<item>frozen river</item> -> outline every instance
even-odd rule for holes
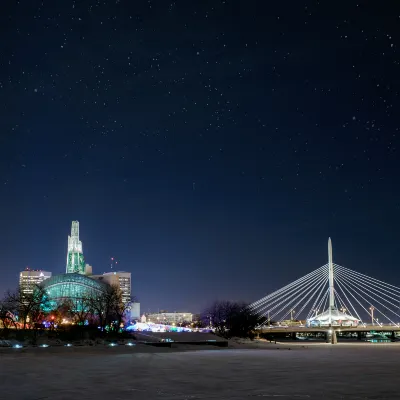
[[[400,399],[399,365],[400,345],[348,345],[326,346],[295,347],[291,349],[239,349],[190,351],[182,352],[166,350],[132,348],[128,349],[95,349],[88,351],[84,349],[75,349],[70,353],[65,350],[36,349],[17,354],[9,350],[0,353],[0,399],[26,400],[93,399],[133,399],[137,400],[162,399],[249,399],[253,398],[290,399]]]

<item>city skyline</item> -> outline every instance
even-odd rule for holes
[[[68,254],[71,250],[74,251],[79,250],[79,254],[83,254],[83,243],[80,239],[79,230],[79,221],[72,221],[71,236],[68,235],[67,246]],[[103,263],[108,267],[103,271],[96,268],[94,272],[94,276],[109,275],[118,271],[123,272],[123,269],[117,269],[113,272],[112,266],[111,268],[107,262]],[[143,313],[155,312],[158,310],[163,308],[163,305],[159,306],[154,306],[154,302],[151,307],[144,303]],[[331,265],[332,261],[332,242],[329,236],[328,245],[328,250],[327,265]],[[24,271],[31,271],[36,272],[45,271],[45,268],[31,268],[31,266],[27,266]],[[54,271],[48,267],[47,269],[50,273],[55,275],[66,272],[64,271],[60,272],[58,268]],[[184,310],[186,306],[183,304],[176,310]],[[195,306],[193,312],[199,312],[200,308]],[[106,261],[113,260],[116,258],[112,257]],[[140,287],[134,289],[140,292]],[[90,268],[89,277],[92,273]],[[129,271],[133,275],[134,277],[134,272]],[[168,312],[173,312],[171,308]],[[190,310],[185,312],[192,312],[191,308]],[[239,297],[234,300],[242,299]],[[135,299],[137,297],[135,293],[134,295]],[[152,304],[152,298],[149,303]],[[292,276],[289,278],[297,278]],[[140,303],[140,298],[137,299]],[[251,299],[247,302],[250,303]],[[21,275],[23,272],[19,272]],[[277,289],[273,287],[272,289]]]
[[[118,260],[118,269],[132,273],[132,288],[146,311],[159,309],[200,311],[214,300],[242,300],[249,303],[326,263],[326,238],[333,238],[336,263],[400,287],[397,249],[400,238],[400,187],[398,182],[400,137],[399,37],[400,19],[391,4],[345,3],[339,7],[334,3],[283,1],[276,3],[225,1],[177,1],[170,4],[160,0],[129,2],[120,0],[105,2],[7,2],[0,16],[0,26],[7,40],[0,43],[0,197],[2,230],[0,244],[0,293],[16,287],[19,273],[27,266],[64,274],[70,221],[80,221],[85,260],[98,272],[109,272],[111,256]]]

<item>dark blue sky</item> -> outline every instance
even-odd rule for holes
[[[0,199],[2,232],[0,236],[0,292],[17,286],[18,272],[28,266],[60,273],[65,271],[67,240],[72,219],[79,220],[86,261],[99,273],[108,270],[110,256],[118,258],[121,269],[133,272],[133,293],[138,296],[144,311],[160,309],[198,311],[216,298],[252,301],[327,262],[327,238],[332,235],[335,262],[400,286],[398,255],[400,215],[399,167],[400,13],[391,2],[371,2],[227,1],[48,1],[6,1],[0,16],[1,41],[0,46]]]

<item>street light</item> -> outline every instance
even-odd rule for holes
[[[291,316],[291,321],[293,321],[293,313],[296,311],[293,309],[290,310]]]
[[[374,312],[375,308],[376,307],[372,306],[369,308],[371,312],[371,315],[372,325],[374,325]]]
[[[316,317],[319,311],[319,309],[314,309],[313,311],[315,312],[315,315]]]

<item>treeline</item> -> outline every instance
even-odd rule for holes
[[[132,300],[127,302],[122,302],[122,291],[117,287],[109,285],[103,293],[89,293],[83,297],[77,298],[66,298],[56,301],[49,298],[45,290],[38,285],[31,293],[25,293],[19,289],[13,292],[8,292],[0,302],[0,321],[4,331],[11,329],[28,329],[34,331],[44,328],[45,323],[49,329],[53,329],[67,323],[79,326],[90,325],[99,327],[101,331],[106,329],[109,331],[118,331],[121,325],[124,321],[125,317],[131,306]]]
[[[74,325],[76,327],[91,327],[101,332],[118,332],[125,321],[126,316],[134,299],[127,302],[122,302],[122,291],[117,287],[109,285],[103,293],[88,293],[85,297],[73,298],[66,298],[56,301],[50,299],[44,289],[39,286],[31,293],[24,293],[21,289],[13,292],[8,292],[0,302],[0,325],[2,325],[2,336],[6,336],[11,329],[20,330],[31,330],[34,336],[38,330],[42,330],[46,327],[50,330],[58,330],[62,327]],[[237,337],[244,338],[251,338],[255,336],[257,326],[263,323],[266,319],[261,319],[251,311],[245,303],[228,301],[216,301],[203,311],[201,319],[191,326],[196,327],[211,327],[217,335],[227,338]]]
[[[265,320],[261,319],[250,310],[247,304],[239,302],[225,301],[216,301],[202,313],[203,326],[210,326],[215,329],[215,333],[226,338],[238,337],[243,338],[255,338],[256,327]]]

